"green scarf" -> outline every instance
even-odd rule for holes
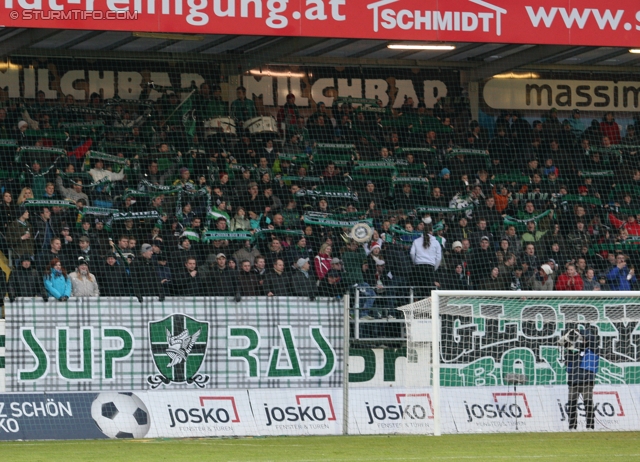
[[[323,226],[328,227],[351,228],[357,224],[362,223],[366,223],[372,226],[373,224],[373,219],[359,220],[343,220],[340,215],[330,215],[323,217],[315,215],[305,214],[304,217],[304,224]]]
[[[470,210],[474,208],[473,206],[469,206],[460,208],[446,207],[426,206],[416,206],[416,212],[420,214],[454,213],[464,212]]]
[[[538,215],[530,218],[524,219],[519,219],[515,217],[509,216],[504,216],[504,226],[515,225],[525,225],[530,222],[533,221],[537,223],[542,219],[549,215],[553,210],[548,210]]]
[[[46,207],[49,208],[54,207],[73,208],[77,207],[74,201],[68,200],[62,200],[44,199],[40,200],[36,199],[28,199],[22,204],[26,207],[37,207],[42,208]]]

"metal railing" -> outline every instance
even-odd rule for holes
[[[350,319],[352,326],[352,339],[357,341],[376,342],[401,342],[406,340],[405,318],[402,312],[396,308],[406,305],[423,298],[428,293],[436,287],[420,286],[394,286],[374,287],[368,286],[355,286],[352,306],[350,312]]]

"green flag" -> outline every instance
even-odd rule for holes
[[[191,97],[195,91],[194,89],[187,97],[183,102],[181,108],[182,122],[186,133],[192,142],[196,131],[196,121],[195,110],[193,107],[193,101]]]

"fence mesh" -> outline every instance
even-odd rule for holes
[[[594,96],[584,102],[564,74],[541,70],[526,80],[526,105],[495,95],[513,95],[519,79],[491,78],[481,82],[478,106],[469,99],[469,86],[456,61],[450,67],[428,68],[280,64],[282,56],[270,46],[256,65],[225,51],[267,46],[255,37],[229,37],[233,42],[211,46],[212,59],[202,59],[206,44],[179,41],[164,51],[133,59],[126,43],[112,45],[123,54],[86,52],[71,60],[50,49],[46,40],[6,57],[0,88],[0,188],[3,194],[0,218],[0,248],[12,270],[4,292],[11,298],[30,296],[52,298],[99,296],[167,297],[208,295],[241,298],[259,296],[358,297],[352,314],[362,322],[354,331],[358,339],[404,338],[397,307],[425,297],[433,287],[456,290],[630,290],[636,286],[634,267],[637,256],[639,181],[636,123],[632,85],[606,87],[619,93],[618,104],[596,106]],[[602,81],[633,78],[604,69],[596,76],[578,73],[572,77]],[[328,43],[290,57],[332,54]],[[560,86],[575,97],[561,96]]]

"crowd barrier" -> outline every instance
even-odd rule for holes
[[[6,321],[0,322],[0,336],[6,331],[7,356],[6,383],[2,374],[0,401],[0,440],[308,435],[434,434],[434,391],[429,383],[429,363],[402,348],[349,347],[349,300],[280,298],[275,297],[237,303],[223,298],[176,299],[163,303],[149,299],[141,305],[136,300],[101,298],[47,304],[36,300],[18,300],[8,308]],[[518,387],[498,380],[495,386],[440,386],[440,430],[443,434],[568,430],[567,386],[561,381]],[[627,383],[599,383],[595,389],[596,430],[639,430],[640,384]],[[463,365],[448,364],[449,373],[464,374]],[[582,417],[586,409],[580,402],[577,410]],[[584,427],[584,418],[579,418],[579,429]]]

